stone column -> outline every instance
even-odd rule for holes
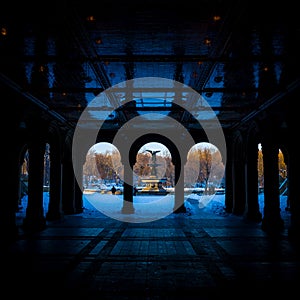
[[[184,177],[183,172],[184,174],[184,167],[183,169],[184,164],[175,163],[175,180],[176,184],[175,186],[174,205],[174,210],[173,208],[174,213],[184,213],[186,212],[186,208],[184,204]]]
[[[76,162],[77,166],[76,167],[76,175],[77,176],[73,175],[74,179],[74,198],[75,212],[78,213],[82,213],[83,211],[83,166],[84,162],[83,161],[83,157],[81,156]]]
[[[75,205],[74,200],[74,189],[75,181],[72,163],[69,159],[63,162],[62,173],[62,209],[64,214],[72,214],[76,213]]]
[[[246,206],[245,217],[249,220],[259,222],[262,220],[262,215],[259,210],[258,195],[258,168],[257,164],[258,154],[258,146],[256,142],[252,141],[247,144],[246,162],[245,173],[246,174],[245,178],[246,188]]]
[[[279,185],[278,172],[278,148],[269,141],[264,141],[262,144],[263,159],[264,165],[264,215],[262,221],[262,229],[269,232],[275,232],[279,230],[283,229],[284,225],[280,213]]]
[[[118,141],[114,144],[118,149],[120,151],[121,161],[124,167],[123,188],[123,201],[121,211],[121,213],[126,214],[133,214],[135,211],[133,203],[133,166],[135,163],[136,159],[135,155],[136,155],[135,151],[130,151],[129,142],[128,144],[127,136],[123,136],[123,139]],[[129,158],[128,160],[127,162],[127,158]]]
[[[46,226],[46,220],[44,216],[43,201],[43,181],[44,165],[45,143],[44,143],[36,137],[32,141],[29,146],[29,166],[28,189],[28,202],[26,211],[26,215],[23,221],[23,227],[27,230],[43,230]]]
[[[245,163],[244,159],[242,143],[241,141],[236,141],[237,144],[234,150],[233,171],[233,206],[232,213],[237,215],[241,215],[244,213],[245,209]]]
[[[288,233],[290,238],[300,244],[299,238],[300,228],[300,199],[298,185],[300,181],[300,163],[298,149],[295,145],[291,145],[289,152],[289,157],[287,174],[289,182],[288,190],[289,189],[288,195],[290,204],[291,221],[289,226]]]
[[[227,156],[225,168],[225,211],[228,213],[232,213],[233,207],[233,148],[232,141],[227,141]]]
[[[174,164],[175,168],[175,180],[176,186],[175,184],[174,205],[174,210],[173,208],[174,213],[183,213],[187,212],[184,202],[184,167],[186,163],[187,155],[189,149],[191,149],[187,147],[192,146],[187,144],[187,146],[185,150],[181,149],[181,153],[176,154],[176,152],[174,152],[174,156],[178,155],[178,157],[174,157],[172,160]]]
[[[61,162],[60,153],[58,149],[54,145],[50,145],[50,183],[49,202],[48,211],[46,215],[46,220],[58,220],[63,217],[62,206],[62,166]]]
[[[15,146],[11,144],[9,148],[8,146],[4,150],[8,152],[7,155],[4,155],[5,159],[8,159],[8,165],[10,166],[7,173],[5,173],[4,180],[4,185],[10,193],[9,197],[5,198],[5,201],[1,201],[0,210],[0,228],[1,238],[3,242],[8,241],[12,241],[18,238],[18,228],[16,222],[16,212],[18,207],[19,197],[19,188],[20,172],[19,157]]]
[[[124,168],[124,181],[123,198],[123,202],[122,213],[127,214],[133,214],[135,210],[134,208],[133,201],[133,176],[131,168]]]

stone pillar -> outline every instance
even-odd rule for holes
[[[185,153],[180,153],[178,157],[173,158],[175,169],[175,180],[176,186],[175,184],[174,205],[174,210],[173,208],[174,213],[186,213],[187,211],[184,202],[184,165],[186,164],[186,160],[182,160],[187,157],[187,151],[186,149]]]
[[[74,179],[74,198],[75,212],[78,213],[82,213],[83,211],[83,166],[84,162],[83,161],[81,156],[77,161],[76,171],[76,175],[77,176],[73,175]]]
[[[20,172],[19,157],[15,147],[11,144],[10,147],[4,147],[4,150],[8,152],[7,155],[4,155],[5,159],[8,159],[8,165],[10,166],[7,173],[5,173],[4,180],[5,184],[4,185],[10,193],[10,196],[5,199],[5,201],[1,201],[0,210],[0,229],[1,239],[3,243],[7,241],[12,241],[18,238],[18,228],[16,222],[16,212],[18,208],[19,196],[19,188]]]
[[[50,145],[50,183],[49,202],[48,211],[46,215],[46,220],[58,220],[63,217],[62,206],[62,167],[59,150],[53,145]]]
[[[29,148],[29,166],[28,189],[28,202],[26,211],[26,215],[23,221],[23,225],[24,229],[32,231],[36,231],[43,230],[46,226],[46,220],[44,216],[43,203],[43,182],[44,164],[45,144],[37,138],[30,143]]]
[[[184,213],[186,212],[186,208],[184,204],[184,176],[185,175],[181,174],[181,166],[177,164],[175,164],[175,180],[176,184],[175,186],[174,205],[174,210],[173,208],[174,213]],[[182,169],[182,174],[183,172],[183,167]]]
[[[126,138],[125,136],[123,141],[124,145],[116,145],[120,152],[121,156],[121,163],[122,163],[124,167],[123,200],[121,211],[121,213],[126,214],[133,214],[135,211],[133,203],[133,164],[134,166],[136,160],[135,153],[131,151],[129,151],[128,147],[123,146],[128,144],[127,137]],[[129,160],[127,162],[126,157],[129,156]]]
[[[228,142],[227,143],[227,156],[225,168],[225,211],[228,213],[232,213],[233,207],[233,149],[232,142],[230,141]]]
[[[284,225],[280,213],[279,185],[278,172],[278,148],[269,141],[265,141],[262,145],[263,158],[264,166],[264,215],[262,221],[262,228],[264,231],[273,232],[283,229]]]
[[[299,239],[300,229],[300,198],[299,194],[298,185],[300,181],[300,165],[299,154],[296,146],[292,144],[289,150],[289,157],[287,174],[289,182],[289,186],[288,187],[289,191],[288,198],[289,196],[290,207],[291,219],[290,226],[288,230],[289,238],[298,243],[300,243]]]
[[[75,214],[76,212],[74,200],[74,189],[75,181],[72,163],[69,159],[68,159],[63,162],[62,175],[62,209],[65,215],[66,214]]]
[[[123,198],[123,202],[122,213],[127,214],[133,214],[135,210],[134,208],[133,201],[133,176],[131,168],[124,168],[124,181]]]
[[[258,154],[258,145],[254,141],[250,141],[247,146],[246,161],[245,173],[246,193],[246,206],[245,217],[249,220],[259,222],[262,220],[262,215],[259,210],[258,195],[258,168],[257,164]]]
[[[232,213],[238,215],[240,215],[244,214],[245,208],[245,163],[244,159],[242,143],[241,141],[237,141],[234,149],[233,172],[232,171],[233,177],[233,204]]]

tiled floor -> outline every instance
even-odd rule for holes
[[[11,297],[23,295],[39,299],[49,296],[57,297],[61,296],[78,297],[82,299],[215,299],[226,296],[237,299],[250,297],[259,298],[262,291],[268,291],[272,294],[278,292],[285,296],[294,295],[294,288],[300,285],[300,255],[298,249],[289,241],[286,229],[275,237],[271,237],[261,230],[261,224],[246,222],[243,218],[222,213],[203,211],[199,209],[193,209],[187,214],[172,214],[160,220],[144,223],[127,223],[112,219],[100,213],[90,213],[87,209],[83,214],[66,216],[62,221],[48,222],[47,227],[44,231],[32,234],[25,233],[20,226],[20,238],[9,246],[6,253],[2,257],[2,268],[1,292]]]

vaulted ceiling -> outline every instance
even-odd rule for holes
[[[59,1],[24,2],[17,5],[8,3],[1,7],[0,18],[1,34],[0,38],[1,64],[0,82],[23,96],[31,105],[36,106],[62,122],[75,127],[84,110],[89,109],[89,122],[103,118],[108,129],[117,129],[135,116],[150,113],[169,115],[191,130],[197,127],[197,121],[208,122],[209,112],[213,111],[225,131],[238,127],[267,108],[272,109],[275,114],[280,114],[280,109],[276,110],[276,104],[284,99],[285,95],[299,86],[300,26],[296,8],[288,2],[263,6],[257,1],[209,0],[175,2],[171,1],[89,1],[71,2]],[[157,125],[162,126],[164,121],[152,114]]]

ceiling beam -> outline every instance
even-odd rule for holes
[[[300,87],[300,79],[297,79],[290,84],[282,91],[278,93],[272,97],[267,101],[266,101],[256,109],[251,111],[250,113],[245,116],[240,120],[232,125],[230,129],[234,129],[239,127],[254,119],[257,115],[265,111],[273,105],[274,105],[283,99],[288,95],[298,88]]]
[[[25,91],[26,90],[33,93],[38,92],[61,93],[72,93],[70,94],[79,93],[92,93],[96,96],[101,93],[106,91],[102,88],[92,87],[52,87],[26,87]],[[196,90],[200,95],[204,93],[223,93],[227,94],[242,93],[255,93],[264,89],[262,88],[251,87],[243,88],[235,87],[231,88],[223,87],[210,87],[208,88],[204,88],[201,90]],[[173,88],[149,88],[143,87],[139,88],[133,87],[129,91],[139,93],[146,92],[144,93],[159,92],[165,92],[167,93],[176,91]],[[114,87],[108,93],[118,93],[127,92],[128,88]],[[187,92],[191,92],[191,88],[182,88],[177,91]]]
[[[204,62],[220,63],[243,62],[265,62],[263,63],[280,62],[284,61],[288,58],[283,55],[276,55],[265,57],[266,56],[256,55],[242,56],[231,58],[227,56],[219,55],[220,56],[214,55],[178,55],[174,54],[164,55],[153,55],[149,54],[145,55],[141,54],[127,55],[129,54],[119,55],[99,55],[95,54],[92,56],[86,54],[80,57],[72,58],[68,58],[62,57],[55,55],[41,55],[38,59],[33,55],[24,55],[21,59],[24,63],[28,62],[32,63],[33,62],[42,63],[40,62],[49,63],[61,63],[65,64],[80,63],[93,63],[91,62],[99,63],[103,62],[108,63],[150,62],[171,63],[169,62],[180,63],[189,62],[193,63]],[[0,63],[7,63],[4,61]],[[10,64],[14,62],[8,62]]]
[[[9,78],[3,74],[1,72],[0,75],[0,79],[4,84],[12,89],[21,95],[26,99],[28,100],[40,109],[47,114],[63,124],[69,126],[70,128],[74,128],[74,124],[69,122],[69,121],[56,111],[52,109],[47,105],[37,98],[31,94],[23,90],[23,88],[21,87]]]

